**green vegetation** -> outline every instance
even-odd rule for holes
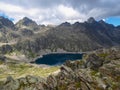
[[[37,57],[36,56],[36,54],[34,52],[30,51],[29,50],[29,54],[26,56],[33,58]]]
[[[97,72],[97,71],[92,70],[91,73],[92,76],[96,76]]]
[[[58,86],[58,90],[67,90],[67,85],[65,84],[59,87]]]
[[[0,80],[3,80],[7,78],[5,77],[11,76],[15,78],[23,77],[27,75],[32,75],[44,77],[49,76],[47,75],[51,74],[56,71],[59,70],[59,67],[56,66],[46,67],[43,68],[38,66],[39,65],[33,65],[26,63],[17,63],[11,62],[10,64],[10,62],[6,64],[0,64]]]
[[[81,86],[81,82],[77,82],[75,85],[76,88],[80,88]]]
[[[110,54],[107,53],[102,53],[98,54],[98,56],[104,59]]]
[[[0,65],[3,64],[3,61],[0,60]]]
[[[12,52],[7,54],[10,55],[21,55],[21,53],[19,51],[15,50]]]

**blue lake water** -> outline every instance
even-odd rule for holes
[[[84,54],[76,53],[56,53],[52,54],[48,54],[44,55],[40,58],[36,59],[34,63],[39,64],[53,65],[63,64],[66,60],[73,60],[71,61],[76,60],[80,59],[78,60],[82,59],[82,55]]]

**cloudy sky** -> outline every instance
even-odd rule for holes
[[[76,21],[80,21],[81,22],[86,20],[90,17],[94,17],[97,20],[103,19],[107,21],[105,22],[112,23],[115,25],[120,24],[120,0],[0,0],[0,15],[3,16],[7,17],[15,22],[16,22],[26,16],[34,20],[39,24],[59,24],[63,22],[67,21],[72,23]]]

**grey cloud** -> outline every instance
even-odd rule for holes
[[[56,6],[60,4],[61,3],[63,3],[67,0],[11,0],[13,1],[9,0],[3,0],[3,2],[10,3],[11,4],[20,6],[28,8],[40,8],[38,7],[47,8],[51,8],[52,6]]]
[[[93,17],[96,19],[103,19],[107,17],[116,16],[120,16],[120,0],[11,0],[13,1],[9,0],[1,0],[0,2],[2,2],[13,5],[19,6],[27,10],[27,9],[31,9],[34,8],[39,10],[39,12],[34,16],[28,16],[34,19],[35,20],[40,23],[45,22],[51,22],[53,21],[55,23],[61,23],[61,21],[72,20],[73,18],[74,17],[70,17],[68,18],[66,14],[64,15],[63,16],[64,12],[63,11],[63,15],[58,9],[60,5],[66,6],[65,7],[66,10],[68,7],[68,10],[74,10],[74,11],[79,13],[79,16],[74,16],[75,21],[76,20],[79,19],[77,20],[83,19],[83,21],[92,16]],[[22,16],[28,15],[30,14],[25,14],[23,13],[25,15],[22,15],[22,13],[21,14]],[[39,16],[40,18],[40,20],[36,20],[38,19]],[[17,12],[16,15],[17,17]],[[44,9],[44,13],[43,11]],[[66,11],[65,13],[67,13]],[[14,14],[13,12],[12,14]],[[19,13],[18,15],[20,15]]]

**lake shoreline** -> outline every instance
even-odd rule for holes
[[[30,63],[36,64],[40,65],[38,64],[52,65],[62,65],[65,61],[70,60],[75,61],[73,60],[78,60],[82,59],[82,57],[84,53],[80,52],[69,52],[65,53],[67,52],[61,53],[58,52],[58,53],[53,52],[55,53],[48,53],[40,56],[36,58],[31,62]]]

